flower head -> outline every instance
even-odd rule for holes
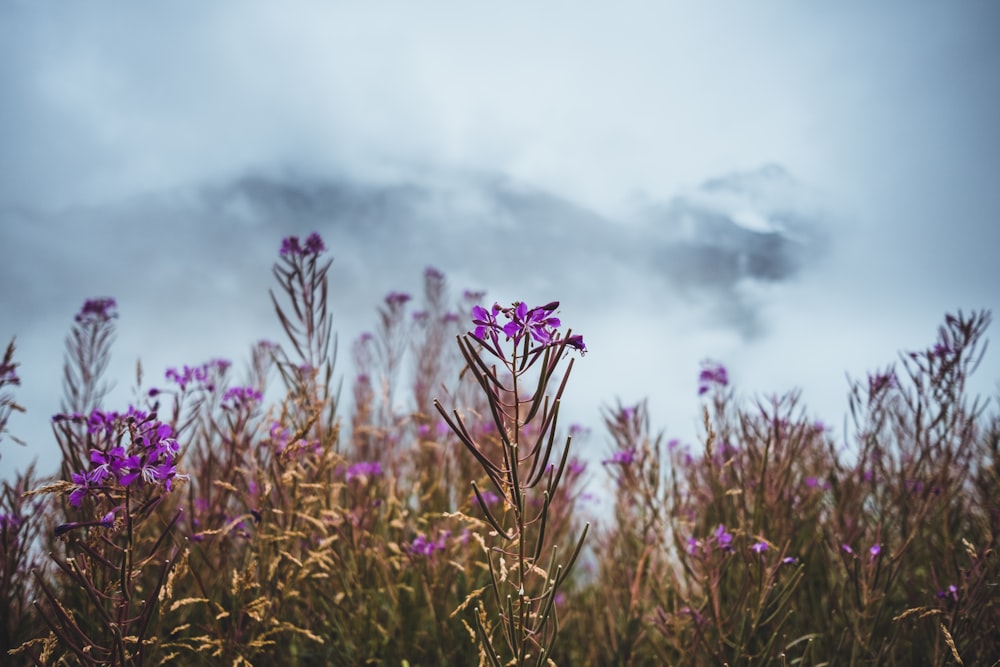
[[[702,369],[699,375],[699,381],[698,394],[703,395],[709,391],[713,386],[724,387],[728,385],[728,374],[726,369],[723,365],[707,360],[702,363]]]
[[[307,256],[317,256],[326,250],[326,247],[318,233],[314,232],[307,237],[303,245],[297,236],[290,236],[283,239],[280,251],[280,255],[284,257]]]
[[[106,322],[118,316],[115,310],[117,306],[115,299],[109,297],[86,300],[81,309],[74,317],[75,321],[80,324],[89,324]]]
[[[636,451],[631,448],[624,450],[620,450],[614,453],[611,458],[603,460],[601,464],[608,465],[619,465],[626,466],[631,464],[635,459]]]
[[[720,523],[714,533],[714,538],[716,543],[719,548],[725,551],[732,551],[732,541],[733,537],[732,534],[728,533],[723,525]]]
[[[345,474],[345,479],[348,481],[358,478],[367,479],[371,477],[379,476],[383,474],[383,470],[379,462],[374,461],[370,462],[362,461],[353,464],[349,466]]]

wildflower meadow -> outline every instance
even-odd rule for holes
[[[241,365],[226,359],[186,360],[148,376],[138,367],[130,404],[110,405],[107,371],[120,314],[111,296],[88,299],[68,324],[60,411],[50,421],[62,458],[49,469],[30,469],[4,483],[0,500],[0,663],[12,665],[474,665],[712,665],[1000,665],[1000,416],[991,400],[967,394],[966,384],[985,352],[989,312],[945,314],[935,340],[850,383],[848,431],[842,438],[808,412],[797,394],[740,398],[723,364],[706,360],[692,386],[703,399],[699,441],[687,444],[654,429],[645,403],[606,405],[601,433],[559,420],[574,366],[615,350],[587,349],[585,332],[560,319],[559,302],[495,304],[480,292],[453,293],[441,271],[426,269],[420,291],[389,293],[374,313],[373,328],[345,347],[353,366],[348,378],[339,368],[335,307],[339,287],[332,259],[319,235],[285,238],[278,248],[269,298],[286,337],[256,344]],[[0,368],[0,451],[16,443],[19,373],[15,338],[7,347]]]

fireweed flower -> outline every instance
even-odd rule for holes
[[[722,365],[712,361],[707,360],[702,363],[702,369],[699,375],[699,380],[698,395],[704,395],[715,386],[724,387],[728,385],[728,374],[726,368]]]
[[[305,245],[305,253],[311,255],[317,256],[326,250],[325,245],[318,233],[312,232],[306,240]]]
[[[72,473],[71,478],[74,485],[70,494],[70,503],[78,508],[93,489],[117,486],[123,488],[139,488],[147,486],[159,486],[168,492],[172,490],[173,480],[188,477],[177,473],[175,460],[179,452],[179,445],[173,437],[170,425],[159,422],[143,411],[131,407],[125,415],[94,410],[88,419],[88,424],[97,424],[96,429],[106,433],[108,441],[121,441],[121,437],[128,433],[131,437],[131,444],[127,449],[123,445],[91,450],[90,458],[91,470]]]
[[[400,307],[412,299],[411,295],[406,293],[391,291],[385,298],[385,303],[391,307]]]
[[[536,342],[546,345],[552,342],[552,336],[561,323],[559,318],[550,315],[558,306],[560,302],[556,301],[529,310],[522,300],[507,316],[511,319],[503,328],[504,333],[518,345],[526,334],[530,335]]]
[[[169,367],[165,374],[166,379],[178,385],[183,392],[189,384],[194,384],[208,391],[214,391],[215,385],[212,377],[224,375],[231,365],[230,361],[223,359],[213,359],[199,366],[193,367],[186,365],[180,370]]]
[[[79,324],[92,324],[106,322],[118,316],[116,311],[117,305],[115,299],[111,298],[97,298],[86,300],[80,311],[75,315],[74,320]]]
[[[348,481],[359,478],[365,480],[372,477],[383,475],[383,470],[379,462],[367,462],[363,461],[355,463],[348,467],[345,473],[345,479]]]
[[[263,398],[261,392],[251,387],[231,387],[224,393],[221,407],[225,410],[239,411],[245,409],[251,409],[261,402]]]
[[[936,595],[939,599],[943,599],[950,598],[955,601],[959,600],[958,599],[958,589],[956,585],[949,585],[946,590],[938,591]]]
[[[427,535],[421,534],[414,538],[412,542],[407,546],[407,550],[414,554],[426,557],[431,557],[437,551],[442,551],[446,549],[448,540],[451,536],[451,532],[447,530],[439,532],[438,540],[430,540]]]
[[[732,541],[733,537],[732,534],[728,533],[723,525],[719,524],[713,535],[716,545],[721,549],[725,551],[732,551]]]
[[[502,331],[502,328],[497,321],[497,317],[502,311],[501,307],[495,303],[489,311],[478,305],[473,307],[472,312],[472,317],[475,328],[473,331],[473,336],[484,343],[488,334],[495,347],[499,346],[498,333]]]
[[[627,466],[634,462],[636,451],[631,448],[626,450],[621,450],[613,454],[611,458],[602,461],[602,465],[618,465]]]
[[[481,493],[482,500],[488,505],[493,505],[499,503],[502,499],[499,495],[489,490],[482,490]],[[473,494],[472,499],[476,501],[476,503],[481,505],[478,498]]]
[[[499,346],[499,335],[503,334],[506,340],[511,341],[518,347],[526,335],[538,345],[538,349],[558,344],[560,340],[557,330],[562,322],[552,314],[559,307],[559,302],[555,301],[531,309],[522,301],[509,308],[503,308],[495,302],[490,311],[479,305],[473,307],[472,312],[473,330],[470,335],[485,344],[492,343],[492,350],[503,358]],[[566,346],[585,354],[587,348],[581,335],[570,335],[565,341]],[[507,319],[502,325],[497,318],[501,314]]]
[[[308,236],[303,245],[297,236],[290,236],[283,239],[280,251],[281,257],[298,256],[308,257],[310,256],[315,257],[325,251],[326,247],[318,233],[314,232]]]

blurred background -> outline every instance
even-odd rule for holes
[[[29,444],[0,443],[0,478],[38,459],[42,474],[56,470],[49,419],[59,408],[63,340],[85,298],[111,296],[119,303],[118,335],[109,376],[117,382],[107,407],[126,409],[140,358],[149,384],[162,383],[164,369],[223,356],[244,363],[255,340],[282,338],[267,292],[282,236],[321,233],[333,258],[331,300],[341,345],[339,370],[350,386],[350,342],[376,323],[376,308],[389,290],[419,293],[424,269],[434,266],[447,276],[457,302],[464,289],[485,290],[487,303],[560,301],[563,324],[584,335],[590,353],[576,364],[563,418],[595,429],[588,447],[598,457],[609,443],[599,428],[601,407],[648,398],[654,427],[693,444],[699,433],[698,369],[708,357],[725,364],[740,395],[750,397],[801,389],[808,411],[843,437],[848,379],[893,362],[898,351],[929,346],[946,311],[1000,308],[1000,130],[1000,6],[993,2],[806,5],[792,2],[612,3],[345,3],[185,2],[64,4],[5,0],[0,8],[0,344],[16,336],[21,384],[9,430]],[[1000,377],[1000,355],[990,349],[971,388],[993,397]]]

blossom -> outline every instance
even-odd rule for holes
[[[941,599],[950,598],[956,601],[958,600],[958,589],[956,585],[953,584],[948,586],[946,590],[938,591],[936,596]]]
[[[317,256],[321,253],[326,250],[326,247],[318,233],[312,232],[306,240],[305,245],[305,254]]]
[[[606,459],[602,461],[602,464],[607,465],[611,464],[616,465],[622,465],[624,466],[629,465],[634,462],[636,451],[631,448],[626,450],[621,450],[614,453],[610,459]]]
[[[447,546],[447,542],[451,535],[451,531],[440,531],[437,541],[430,539],[427,535],[421,534],[414,538],[411,543],[406,548],[412,553],[426,557],[430,557],[437,551],[443,551]]]
[[[495,303],[489,311],[478,305],[474,306],[472,310],[473,323],[476,327],[473,331],[473,336],[484,343],[488,334],[493,341],[494,345],[498,345],[498,332],[502,331],[502,328],[497,321],[497,316],[502,310],[499,304]]]
[[[75,315],[74,320],[80,324],[93,324],[106,322],[118,316],[114,310],[117,306],[115,299],[107,297],[105,298],[99,298],[89,299],[85,301],[79,312]]]
[[[585,355],[587,351],[582,335],[577,334],[573,334],[566,338],[566,345],[578,351],[583,355]]]
[[[707,360],[702,363],[702,369],[699,375],[699,382],[698,395],[704,395],[714,386],[724,387],[728,385],[728,376],[726,368],[718,363]]]
[[[71,505],[78,508],[90,490],[90,478],[87,472],[71,473],[71,478],[75,486],[71,492],[69,497]]]
[[[508,314],[510,320],[503,328],[504,333],[518,345],[525,334],[529,335],[537,342],[544,345],[551,343],[555,329],[561,325],[559,318],[550,315],[558,306],[560,302],[556,301],[529,310],[524,301],[518,303],[512,312]]]
[[[870,547],[869,552],[871,561],[878,557],[881,551],[881,546],[876,543]]]
[[[386,304],[391,307],[400,307],[412,299],[411,295],[402,292],[390,291],[385,298]]]
[[[246,408],[252,408],[263,399],[261,392],[252,387],[231,387],[223,394],[222,405],[222,409],[240,410]]]
[[[758,554],[762,554],[769,548],[767,543],[763,541],[758,541],[750,547],[751,551]]]
[[[732,541],[733,537],[732,534],[728,533],[723,525],[720,523],[714,533],[714,538],[717,545],[720,549],[727,551],[732,551]]]
[[[383,475],[383,471],[379,462],[369,462],[361,461],[353,464],[349,466],[345,474],[345,479],[348,481],[358,478],[362,478],[366,479],[370,477]]]

